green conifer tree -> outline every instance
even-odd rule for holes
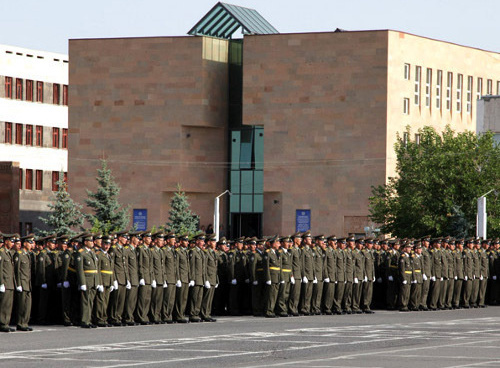
[[[180,183],[177,186],[177,190],[171,200],[171,208],[169,212],[169,221],[166,225],[166,227],[177,234],[187,233],[191,234],[195,234],[197,230],[198,220],[198,216],[191,211],[187,196],[181,189]]]

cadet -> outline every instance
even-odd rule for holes
[[[420,305],[422,299],[421,294],[423,282],[423,276],[422,269],[423,265],[422,248],[421,242],[417,241],[414,247],[415,249],[414,254],[411,255],[412,271],[413,271],[411,284],[410,295],[410,301],[409,306],[410,310],[415,311],[419,311]]]
[[[477,308],[478,306],[479,288],[482,277],[481,272],[481,257],[479,252],[480,244],[478,239],[474,239],[474,249],[472,254],[473,256],[474,274],[474,278],[472,284],[471,303],[471,307]]]
[[[313,249],[315,255],[314,260],[314,271],[315,277],[313,283],[313,289],[311,301],[311,314],[320,315],[321,313],[321,304],[323,292],[323,282],[324,273],[323,269],[325,258],[324,249],[326,248],[324,235],[319,235],[315,237],[315,245]]]
[[[14,271],[16,290],[17,314],[17,331],[32,331],[33,329],[28,326],[30,317],[32,297],[31,292],[31,260],[29,254],[34,244],[34,234],[30,234],[20,239],[22,240],[22,249],[17,251],[14,255],[13,262],[14,260]]]
[[[174,248],[176,243],[176,233],[170,232],[166,234],[166,243],[162,250],[163,250],[164,279],[163,288],[163,298],[162,317],[162,321],[169,324],[173,323],[173,319],[172,315],[175,304],[176,296],[176,283],[179,278],[176,256],[177,254]]]
[[[154,278],[154,274],[152,264],[152,257],[150,247],[152,244],[152,235],[150,231],[146,231],[140,234],[142,239],[142,244],[138,245],[136,249],[139,282],[138,291],[136,313],[136,321],[143,325],[149,325],[150,323],[148,314],[150,309],[152,288],[156,288],[156,281]]]
[[[485,308],[486,294],[489,275],[489,266],[488,249],[490,244],[489,240],[484,239],[481,243],[482,247],[478,250],[480,255],[480,275],[479,288],[478,303],[478,307]]]
[[[293,316],[299,316],[298,307],[300,300],[302,272],[301,255],[300,245],[302,240],[301,233],[297,232],[291,236],[293,244],[289,251],[292,255],[292,273],[290,281],[291,282],[289,299],[288,306],[289,314]]]
[[[189,321],[184,317],[188,299],[190,276],[190,270],[189,257],[187,247],[189,243],[188,234],[184,234],[179,236],[180,243],[176,250],[177,274],[178,278],[176,284],[177,287],[174,311],[174,318],[177,323],[186,323]]]
[[[128,234],[125,230],[116,234],[117,236],[117,243],[111,247],[109,253],[113,263],[113,272],[116,282],[114,282],[114,289],[110,296],[109,307],[109,313],[110,323],[114,326],[122,326],[122,318],[124,310],[126,294],[126,288],[129,284],[128,277],[128,269],[127,260],[125,256],[125,251],[124,247],[126,246],[129,239]]]
[[[226,315],[229,302],[229,292],[228,263],[228,253],[227,240],[225,237],[221,237],[217,243],[217,248],[216,252],[217,258],[217,271],[219,283],[219,286],[215,292],[214,297],[214,314],[219,315]]]
[[[455,272],[457,277],[454,283],[454,287],[452,303],[452,308],[456,309],[460,307],[460,297],[462,292],[462,288],[465,274],[464,270],[463,247],[463,240],[456,241],[456,248],[453,252]]]
[[[190,314],[189,318],[190,322],[201,322],[200,314],[203,297],[203,289],[206,285],[205,281],[207,280],[206,275],[206,261],[204,249],[205,249],[205,234],[202,233],[195,236],[195,246],[189,252],[189,258],[190,280],[189,284],[190,288]]]
[[[301,291],[301,297],[300,310],[301,314],[307,315],[311,314],[311,305],[312,293],[313,289],[312,287],[315,277],[314,270],[314,266],[315,252],[311,249],[312,243],[312,236],[309,230],[303,234],[302,238],[301,259],[302,282]]]
[[[354,278],[352,288],[352,312],[359,314],[363,312],[360,308],[363,285],[363,283],[365,280],[365,267],[364,262],[365,260],[362,252],[361,251],[364,247],[364,238],[359,238],[361,239],[356,240],[356,247],[352,250],[353,262],[353,266]]]
[[[270,249],[267,249],[264,255],[263,265],[266,282],[266,300],[264,316],[268,318],[278,317],[274,314],[275,305],[277,300],[280,282],[281,266],[278,251],[280,244],[278,234],[269,240],[271,245]]]
[[[44,238],[45,247],[39,254],[37,258],[36,275],[36,284],[39,288],[38,323],[42,325],[49,323],[48,308],[49,300],[53,300],[55,293],[56,281],[57,279],[56,268],[55,237],[56,236],[52,235]]]
[[[165,235],[162,230],[153,234],[153,244],[151,248],[152,268],[153,278],[155,286],[153,289],[153,282],[152,285],[152,289],[150,309],[151,321],[156,324],[165,323],[162,320],[161,312],[163,303],[163,290],[169,287],[165,280],[164,259],[162,248],[164,247]]]
[[[399,251],[400,245],[400,241],[397,239],[390,241],[392,248],[388,252],[386,260],[387,277],[386,300],[386,305],[388,310],[394,310],[398,299],[398,269],[400,253]]]
[[[212,318],[211,313],[212,307],[212,303],[214,295],[215,290],[219,285],[217,271],[217,256],[215,252],[216,242],[216,238],[215,234],[212,234],[207,237],[207,245],[205,249],[206,269],[206,279],[204,287],[202,303],[201,310],[200,314],[203,321],[208,322],[216,322],[216,319]]]
[[[353,251],[355,247],[355,241],[354,237],[350,237],[346,239],[347,241],[347,246],[345,250],[344,249],[345,255],[345,282],[346,280],[343,299],[343,305],[345,313],[350,314],[353,312],[352,307],[353,288],[354,276],[354,262]]]
[[[399,300],[399,310],[404,312],[409,311],[408,306],[409,299],[410,295],[411,284],[413,276],[412,264],[411,260],[410,253],[412,246],[410,242],[406,242],[403,247],[403,252],[399,260],[399,279],[401,283],[400,287]]]
[[[421,241],[422,247],[422,258],[423,264],[422,269],[423,273],[422,276],[423,280],[422,287],[422,293],[420,305],[420,309],[424,311],[428,310],[427,302],[429,293],[432,273],[432,261],[431,254],[429,250],[430,240],[430,236],[424,236]]]
[[[364,271],[365,277],[363,285],[362,296],[361,308],[363,312],[368,314],[372,314],[373,312],[370,307],[372,302],[373,287],[375,280],[375,262],[374,253],[372,249],[374,244],[374,240],[370,238],[365,240],[365,247],[362,251],[364,258]]]
[[[335,236],[331,236],[327,238],[328,247],[327,245],[324,252],[325,256],[324,269],[323,267],[324,274],[323,279],[324,283],[323,287],[322,308],[323,313],[330,315],[332,314],[333,301],[335,293],[335,283],[337,282],[336,275],[336,254],[335,250],[337,245]]]
[[[280,285],[279,284],[278,297],[277,302],[275,308],[275,312],[278,316],[283,317],[288,317],[288,302],[290,290],[290,283],[292,271],[292,266],[293,258],[292,254],[289,249],[292,243],[290,236],[280,238],[281,245],[281,249],[279,251],[279,256],[281,264]]]
[[[462,308],[470,308],[471,304],[472,287],[474,276],[474,263],[473,254],[474,240],[469,238],[466,242],[466,248],[463,252],[464,272],[464,281],[462,299]]]
[[[429,306],[429,309],[433,310],[437,310],[440,297],[441,293],[443,277],[443,265],[442,260],[443,256],[441,248],[441,238],[436,238],[432,240],[433,249],[431,251],[431,294]]]
[[[336,254],[336,282],[335,293],[333,301],[333,311],[338,315],[343,313],[342,305],[344,294],[345,287],[346,283],[345,264],[346,256],[346,238],[339,238],[337,241],[338,247],[335,252]]]
[[[108,252],[111,246],[112,241],[110,236],[104,236],[99,243],[101,243],[101,247],[96,252],[100,274],[102,288],[99,288],[95,301],[94,314],[94,318],[95,322],[98,327],[111,327],[112,325],[108,323],[107,306],[108,308],[110,294],[114,289],[116,282],[113,271],[114,267],[113,263],[113,259]]]
[[[257,248],[257,242],[255,238],[250,239],[250,247],[251,249],[248,257],[247,264],[248,272],[252,286],[252,312],[254,316],[262,316],[263,312],[264,290],[265,283],[263,269],[263,256],[265,240],[259,241],[259,245]]]
[[[14,264],[11,250],[16,242],[19,241],[19,234],[13,234],[11,235],[3,234],[4,242],[4,246],[0,250],[0,332],[14,332],[14,329],[9,327],[14,299],[15,282],[14,275]]]
[[[139,283],[139,279],[137,257],[136,249],[139,244],[141,239],[140,232],[129,232],[131,242],[124,247],[124,256],[126,260],[128,274],[127,279],[126,292],[124,310],[124,322],[129,326],[134,326],[138,324],[135,322],[134,313],[136,308]]]
[[[245,294],[246,289],[244,285],[248,277],[246,273],[246,257],[243,251],[243,245],[244,237],[241,237],[235,240],[235,248],[228,252],[228,276],[231,283],[229,298],[229,313],[232,315],[239,315],[243,310],[247,308],[245,304],[247,297]]]
[[[58,275],[58,284],[61,288],[61,299],[62,321],[65,326],[69,326],[73,325],[72,320],[74,320],[71,301],[72,293],[70,279],[69,267],[71,262],[73,248],[68,246],[69,244],[69,237],[66,235],[62,235],[57,239],[57,243],[60,245],[60,249],[57,260],[58,266],[57,265]]]

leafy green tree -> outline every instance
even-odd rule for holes
[[[105,234],[114,231],[118,231],[126,228],[130,221],[129,206],[123,208],[118,200],[120,188],[113,178],[111,170],[107,166],[107,160],[101,160],[101,169],[96,170],[98,173],[96,179],[98,183],[98,187],[95,193],[87,190],[87,194],[88,198],[85,200],[85,204],[92,209],[94,213],[85,215],[85,217],[92,226],[92,231],[99,231]]]
[[[477,198],[493,189],[500,189],[500,146],[495,143],[492,132],[478,135],[472,132],[455,133],[448,125],[441,134],[431,127],[425,127],[419,130],[420,141],[409,141],[410,131],[408,127],[406,134],[398,137],[395,147],[397,158],[396,177],[390,178],[387,184],[373,187],[370,202],[371,219],[381,225],[382,231],[400,237],[418,237],[429,234],[433,236],[450,235],[458,237],[473,236],[475,232],[477,205]],[[496,196],[490,195],[487,200],[488,224],[488,236],[500,236],[500,202]]]
[[[169,212],[169,221],[166,225],[166,228],[178,234],[186,233],[195,234],[197,230],[198,220],[198,216],[193,213],[190,209],[190,205],[188,201],[188,197],[181,189],[180,183],[177,186],[177,192],[175,192],[170,204],[171,208]]]
[[[83,226],[84,218],[81,211],[83,206],[75,202],[74,202],[67,190],[67,183],[63,180],[64,174],[61,172],[59,176],[59,181],[57,182],[58,190],[55,194],[53,200],[48,205],[49,209],[51,210],[47,217],[39,217],[40,220],[48,226],[51,230],[41,230],[37,229],[37,234],[43,236],[56,233],[58,236],[65,235],[65,234],[71,236],[76,234],[75,229],[79,229]]]

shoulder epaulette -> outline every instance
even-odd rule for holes
[[[22,254],[22,251],[20,250],[17,251],[18,254]]]
[[[80,252],[80,253],[84,251],[84,248],[82,248],[77,251]]]

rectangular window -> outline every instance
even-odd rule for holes
[[[23,80],[19,78],[17,78],[16,81],[16,99],[21,100],[23,99]]]
[[[41,126],[36,126],[36,146],[41,147],[43,146],[43,127]]]
[[[68,129],[64,128],[62,130],[62,147],[63,149],[67,149],[68,147]]]
[[[36,180],[35,189],[38,190],[43,190],[43,171],[41,170],[36,170]]]
[[[26,80],[26,101],[28,101],[32,102],[33,100],[33,81],[31,80]]]
[[[55,83],[53,85],[53,104],[55,104],[59,105],[60,103],[60,85]]]
[[[420,105],[420,93],[421,73],[421,68],[420,66],[416,66],[415,71],[415,80],[414,97],[414,101],[415,105]]]
[[[12,77],[5,77],[5,97],[8,98],[13,98],[13,90],[12,81]]]
[[[456,110],[457,112],[461,112],[462,108],[462,93],[463,79],[463,75],[458,73],[457,78],[456,97]]]
[[[52,147],[55,148],[59,148],[59,137],[60,129],[58,128],[53,128],[52,137]]]
[[[19,188],[20,190],[23,189],[23,169],[19,169]]]
[[[43,104],[44,98],[44,83],[41,81],[37,81],[37,90],[36,101],[38,102],[42,102]]]
[[[420,143],[420,134],[416,133],[415,136],[415,142],[418,146]]]
[[[500,95],[500,81],[497,81],[496,95]]]
[[[440,110],[441,108],[442,88],[442,70],[438,70],[437,72],[436,89],[436,108]]]
[[[410,80],[410,64],[405,63],[404,66],[404,79],[406,80]]]
[[[493,80],[489,79],[487,81],[487,95],[492,95],[493,93],[492,81]]]
[[[446,109],[451,111],[452,99],[452,90],[453,78],[453,74],[452,72],[448,72],[447,74],[447,78],[446,97]]]
[[[428,68],[426,70],[426,92],[425,90],[426,98],[426,107],[430,107],[431,103],[431,95],[432,75],[432,69]]]
[[[403,113],[406,115],[410,114],[409,113],[409,108],[410,102],[409,98],[404,98],[403,109]]]
[[[16,124],[16,134],[15,143],[21,145],[23,144],[23,125],[21,124]]]
[[[5,141],[3,142],[12,144],[13,140],[13,136],[12,127],[13,129],[12,123],[8,122],[6,122],[5,125]]]
[[[26,135],[25,139],[26,145],[33,146],[33,125],[26,125]]]
[[[466,110],[468,114],[471,114],[472,108],[472,94],[473,82],[473,78],[472,76],[468,76],[467,83],[467,87],[466,106]]]
[[[32,190],[33,188],[33,170],[31,169],[26,169],[26,173],[25,188],[27,190]]]
[[[68,104],[68,85],[63,85],[63,105],[67,106]]]
[[[68,173],[66,172],[64,172],[63,176],[64,174],[63,180],[67,185],[68,181]]]
[[[57,183],[59,180],[59,172],[57,171],[52,171],[52,191],[56,191],[58,190],[58,186]]]
[[[482,87],[483,89],[482,80],[483,82],[482,78],[478,78],[477,81],[477,88],[476,99],[479,100],[482,96]]]

